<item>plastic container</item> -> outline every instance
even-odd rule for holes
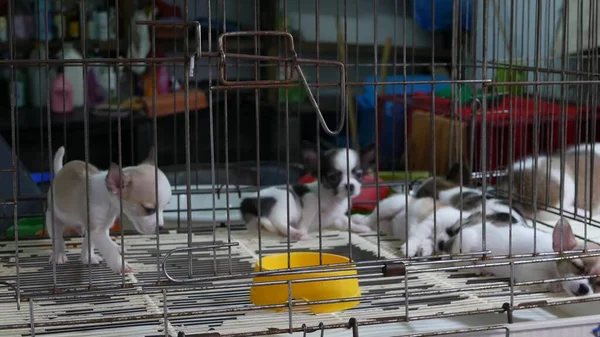
[[[170,87],[170,83],[169,74],[167,67],[163,66],[162,66],[158,68],[157,73],[157,83],[158,81],[157,87],[158,93],[161,94],[170,92],[169,87]]]
[[[260,282],[291,281],[312,278],[354,276],[358,275],[356,269],[350,269],[347,265],[343,267],[350,270],[336,271],[335,267],[328,267],[324,265],[352,263],[352,261],[346,257],[332,254],[322,253],[322,262],[323,266],[319,269],[330,269],[327,271],[306,273],[302,274],[286,274],[283,270],[288,269],[288,254],[282,253],[264,257],[255,266],[254,272],[272,272],[280,270],[283,272],[275,275],[258,276],[254,277],[254,284],[250,290],[250,300],[256,305],[268,305],[285,304],[288,300],[288,284],[264,285],[255,284]],[[359,298],[361,294],[358,278],[313,281],[298,283],[292,281],[292,299],[299,299],[307,301],[338,300],[352,298]],[[320,256],[318,252],[292,252],[290,256],[290,268],[296,268],[315,267],[320,265]],[[311,312],[316,314],[336,312],[356,307],[360,301],[349,301],[329,304],[318,304],[309,306]],[[278,311],[287,310],[287,307],[274,309]]]
[[[424,30],[429,32],[434,31],[451,31],[454,18],[453,11],[453,1],[447,0],[424,0],[420,1],[414,1],[414,18],[416,23]],[[471,30],[473,18],[474,0],[461,0],[461,25],[464,30]],[[434,13],[434,18],[432,15],[432,9]],[[432,21],[433,17],[435,22]]]
[[[59,12],[54,14],[53,21],[54,27],[55,29],[56,39],[61,39],[64,37],[66,30],[66,19],[63,13]]]
[[[17,69],[15,70],[15,74],[16,84],[15,82],[16,99],[15,103],[16,107],[20,108],[24,106],[25,105],[26,87],[26,77],[21,69]]]
[[[93,13],[93,20],[96,26],[97,34],[97,39],[103,41],[109,40],[109,16],[108,12],[104,11],[98,11]]]
[[[398,167],[394,167],[393,162],[398,160],[403,155],[405,139],[404,128],[404,104],[395,104],[392,102],[386,102],[383,111],[377,111],[381,115],[381,122],[379,130],[380,151],[380,170],[390,170]],[[375,136],[375,124],[377,120],[375,113],[376,100],[375,85],[363,86],[363,93],[357,96],[357,119],[359,143],[361,146],[365,146],[376,141]],[[385,95],[391,95],[402,96],[405,90],[408,97],[415,92],[428,93],[450,87],[450,84],[445,83],[443,84],[407,84],[385,85]],[[405,81],[409,82],[422,81],[432,81],[432,75],[417,75],[404,77],[400,75],[398,76],[388,76],[386,81]],[[446,81],[450,79],[446,76],[435,76],[433,80],[440,81]],[[367,82],[374,82],[375,78],[371,76],[364,79]],[[345,142],[345,134],[342,139],[338,139],[338,145],[346,146],[340,142]],[[380,93],[383,94],[381,91],[382,86],[379,86]]]
[[[88,72],[88,78],[87,76],[88,84],[88,104],[90,107],[94,107],[104,102],[105,100],[105,93],[103,89],[99,84],[96,78],[95,72],[91,68]]]
[[[0,19],[0,42],[5,43],[8,41],[8,22],[6,16],[1,16]]]
[[[86,32],[88,40],[98,40],[98,27],[97,23],[94,19],[94,15],[93,14],[89,14],[86,20]]]
[[[84,103],[84,92],[85,88],[84,83],[84,71],[83,66],[79,65],[65,65],[64,70],[64,75],[67,80],[71,83],[73,90],[73,107],[82,107]],[[81,54],[74,47],[72,43],[65,43],[64,49],[57,54],[58,58],[62,58],[64,54],[64,59],[78,60],[82,59]]]
[[[80,37],[80,21],[79,12],[78,10],[79,6],[75,6],[77,7],[72,10],[70,20],[68,24],[68,34],[70,38],[76,39]]]
[[[65,77],[63,72],[60,72],[56,78],[53,82],[51,86],[51,112],[58,114],[69,113],[73,111],[73,89],[71,83]]]
[[[101,88],[104,94],[104,99],[110,99],[116,97],[117,84],[118,80],[116,72],[113,66],[108,65],[100,66],[94,67],[96,81]]]
[[[144,90],[144,97],[152,97],[153,92],[156,88],[156,95],[168,93],[170,92],[169,87],[170,82],[169,77],[168,69],[163,66],[156,68],[156,75],[153,82],[152,73],[151,75],[152,68],[149,68],[149,71],[144,74],[142,78]]]
[[[45,0],[37,0],[36,13],[35,17],[36,19],[37,34],[36,34],[39,41],[49,41],[53,39],[53,33],[52,26],[53,22],[52,13],[52,2]]]
[[[52,68],[41,65],[33,65],[28,67],[29,89],[29,95],[30,105],[37,108],[47,106],[48,80],[48,76],[51,83],[55,75],[54,71]],[[43,43],[36,43],[36,45],[31,52],[29,60],[47,60],[48,56],[46,53],[46,49]]]

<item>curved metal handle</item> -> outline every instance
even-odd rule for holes
[[[319,107],[313,95],[309,85],[303,72],[301,69],[299,64],[296,65],[297,72],[306,91],[310,102],[317,114],[321,126],[326,133],[332,136],[338,135],[342,130],[346,121],[347,110],[346,109],[346,89],[345,76],[343,64],[339,63],[341,64],[340,94],[341,100],[341,110],[340,119],[338,122],[338,127],[334,132],[329,128]]]
[[[238,88],[261,87],[265,88],[278,87],[292,83],[294,79],[294,71],[297,72],[302,85],[306,91],[310,102],[317,115],[320,124],[324,131],[329,135],[334,136],[339,134],[342,130],[346,121],[346,80],[345,68],[343,63],[337,61],[302,59],[298,58],[297,52],[295,50],[293,37],[289,32],[273,31],[241,31],[237,32],[227,32],[220,35],[218,41],[219,63],[219,81],[224,85],[231,88]],[[302,63],[335,66],[340,67],[340,84],[341,112],[338,126],[334,131],[328,126],[312,92],[305,75],[300,66]],[[291,63],[289,76],[282,80],[231,81],[227,80],[227,58],[234,58],[258,61],[273,61]],[[228,37],[241,37],[244,36],[277,36],[284,37],[289,44],[290,57],[276,57],[257,55],[231,54],[227,54],[225,50],[225,42]]]
[[[15,285],[5,281],[0,281],[0,286],[5,286],[11,289],[15,292],[15,298],[17,306],[17,310],[20,310],[20,298],[19,293]]]

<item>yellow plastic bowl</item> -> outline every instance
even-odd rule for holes
[[[354,278],[303,282],[297,283],[292,281],[292,299],[308,301],[334,300],[361,297],[358,279]],[[256,305],[269,305],[284,304],[288,302],[288,284],[266,285],[255,284],[250,288],[250,300]],[[357,269],[335,271],[335,267],[329,267],[332,271],[293,274],[285,273],[274,275],[256,276],[253,283],[296,280],[311,278],[338,277],[343,276],[357,276]],[[265,256],[255,267],[255,272],[275,271],[288,268],[288,253]],[[298,268],[319,266],[319,252],[295,252],[290,254],[290,268]],[[361,302],[357,301],[348,301],[329,304],[317,304],[308,306],[313,314],[328,313],[340,311],[355,307]],[[346,257],[332,254],[322,253],[322,265],[348,263],[352,261]],[[276,311],[288,310],[285,308],[277,308]],[[353,264],[349,266],[356,267]]]

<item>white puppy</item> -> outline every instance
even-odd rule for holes
[[[583,249],[583,245],[576,240],[572,232],[570,225],[566,219],[559,220],[555,226],[552,234],[520,224],[512,226],[512,239],[509,235],[510,229],[508,222],[508,213],[498,213],[486,215],[486,220],[483,225],[481,213],[474,213],[461,224],[455,224],[454,233],[462,232],[462,236],[455,235],[443,244],[444,250],[452,254],[465,253],[475,253],[483,251],[483,230],[485,226],[486,236],[485,250],[491,251],[491,256],[509,256],[509,248],[512,240],[512,249],[511,254],[532,254],[534,250],[534,235],[535,233],[536,253],[556,252]],[[600,265],[600,258],[589,258],[584,261],[580,259],[571,259],[521,264],[514,264],[514,277],[516,282],[525,282],[586,275],[593,276],[589,273],[596,265]],[[584,296],[594,292],[594,285],[590,283],[590,278],[546,284],[548,290],[558,292],[564,289],[573,296]],[[491,274],[502,277],[510,277],[510,266],[497,266],[493,267],[481,267],[480,272],[484,274]],[[589,246],[589,248],[597,248],[597,246]]]
[[[360,154],[351,149],[337,148],[322,151],[320,159],[315,146],[310,145],[303,148],[303,159],[305,167],[314,177],[318,177],[320,161],[320,180],[307,184],[299,184],[293,185],[288,189],[284,186],[276,186],[260,190],[260,197],[249,197],[242,200],[240,206],[240,210],[248,227],[255,226],[259,223],[267,230],[284,236],[288,236],[288,223],[290,224],[289,231],[290,238],[301,240],[308,237],[308,233],[318,228],[319,215],[323,229],[332,227],[341,230],[348,230],[348,198],[353,198],[359,195],[361,191],[361,181],[363,172],[368,170],[374,161],[375,149],[373,145],[362,149]],[[351,231],[356,232],[369,232],[370,228],[359,225],[351,224]],[[317,191],[320,186],[320,201]],[[289,200],[289,215],[288,212],[288,198]]]
[[[50,238],[54,237],[54,243],[50,261],[59,265],[67,262],[63,233],[65,226],[78,228],[80,232],[90,236],[91,247],[88,247],[88,240],[84,237],[81,252],[81,261],[86,264],[98,264],[102,259],[93,252],[97,247],[108,265],[113,271],[120,273],[131,272],[131,267],[126,263],[122,264],[121,247],[110,238],[109,231],[120,212],[120,198],[122,199],[123,213],[130,219],[137,231],[143,234],[151,234],[163,226],[163,211],[172,196],[171,186],[161,169],[155,175],[155,163],[152,150],[146,160],[139,165],[123,168],[121,173],[118,166],[113,163],[108,171],[101,171],[94,166],[78,160],[70,161],[63,168],[64,146],[55,153],[54,164],[55,176],[48,194],[48,206],[46,212],[46,224]],[[89,192],[89,225],[90,233],[87,233],[88,209],[86,196]],[[86,189],[86,167],[88,172],[89,183]],[[155,180],[158,185],[158,200],[155,191]]]
[[[405,256],[429,256],[434,253],[437,241],[438,250],[443,250],[440,244],[446,241],[453,233],[449,230],[456,222],[469,216],[474,212],[481,212],[485,204],[486,213],[506,212],[511,214],[513,224],[525,220],[517,209],[512,208],[503,200],[495,198],[484,198],[481,189],[460,186],[461,180],[465,183],[469,181],[470,171],[463,166],[462,172],[459,164],[455,164],[450,170],[446,177],[432,177],[425,180],[409,195],[393,195],[379,202],[377,208],[368,216],[353,214],[353,222],[367,226],[375,229],[378,219],[382,231],[406,242],[399,248]],[[376,216],[379,209],[379,218]]]

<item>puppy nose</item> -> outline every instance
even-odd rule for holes
[[[159,230],[161,230],[165,227],[164,226],[163,224],[159,224],[158,227]]]
[[[588,294],[589,290],[589,286],[585,284],[580,284],[578,288],[577,295],[584,295]]]
[[[439,243],[438,244],[437,246],[439,251],[445,251],[445,241],[441,240],[437,242]]]
[[[355,191],[355,187],[354,184],[348,184],[347,183],[346,188],[350,193],[353,193]]]

